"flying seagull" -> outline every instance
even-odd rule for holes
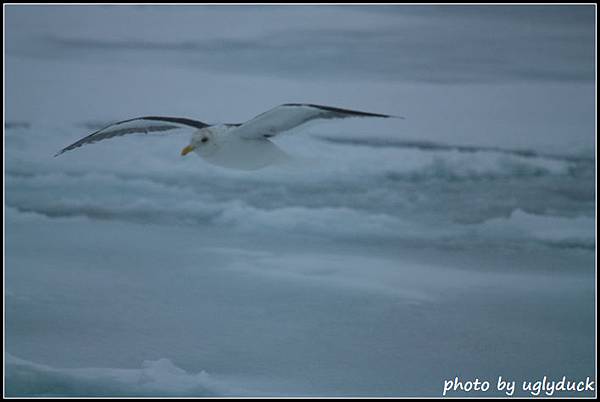
[[[210,125],[193,119],[174,117],[150,116],[135,118],[115,123],[101,129],[81,139],[59,151],[55,156],[82,146],[106,139],[137,133],[157,133],[184,128],[194,130],[189,144],[181,150],[182,157],[193,151],[208,162],[219,166],[247,170],[259,169],[285,159],[287,155],[269,139],[284,132],[294,131],[309,122],[324,119],[338,119],[358,117],[393,118],[403,117],[365,112],[312,104],[289,103],[278,106],[259,115],[244,123]]]

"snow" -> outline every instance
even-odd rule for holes
[[[19,6],[6,6],[5,234],[6,394],[10,396],[204,396],[209,395],[440,396],[446,379],[496,380],[499,375],[521,381],[593,377],[595,364],[595,250],[594,21],[591,7],[501,7],[495,13],[484,7],[245,7]],[[280,103],[304,102],[406,116],[406,120],[382,119],[328,122],[273,141],[294,158],[293,162],[249,173],[211,166],[194,155],[178,155],[190,138],[184,134],[123,138],[100,142],[54,158],[55,152],[102,124],[143,115],[172,115],[216,123],[242,122]],[[456,42],[469,46],[455,54]]]

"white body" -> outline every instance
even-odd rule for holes
[[[197,131],[192,136],[191,144],[195,147],[193,151],[209,163],[223,167],[246,170],[254,170],[262,168],[269,165],[282,162],[288,159],[288,155],[268,139],[264,138],[245,138],[230,134],[236,127],[221,125],[208,127]]]

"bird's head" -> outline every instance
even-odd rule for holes
[[[194,151],[202,155],[209,154],[211,153],[214,147],[214,142],[213,137],[209,131],[205,130],[200,130],[192,136],[190,143],[185,147],[181,151],[181,155],[184,156],[193,151]]]

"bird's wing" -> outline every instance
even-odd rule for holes
[[[231,132],[232,135],[238,135],[244,138],[268,138],[296,128],[308,122],[319,119],[332,119],[358,117],[401,118],[403,117],[372,113],[311,104],[283,104],[261,114],[235,128]]]
[[[57,156],[65,152],[82,146],[87,144],[91,144],[105,139],[137,133],[155,133],[184,128],[201,129],[210,126],[202,122],[186,118],[153,116],[146,116],[127,120],[115,123],[107,126],[81,139],[59,151],[55,156]]]

